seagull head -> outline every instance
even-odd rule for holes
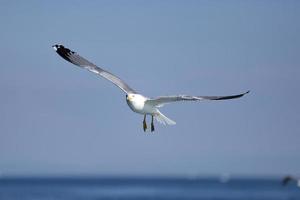
[[[126,99],[128,102],[135,103],[133,102],[138,103],[143,103],[148,99],[142,95],[134,93],[130,93],[126,95]]]
[[[127,96],[126,94],[126,98],[128,101],[132,101],[135,97],[135,94],[128,94]]]

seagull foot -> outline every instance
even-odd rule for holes
[[[151,123],[151,132],[154,132],[155,130],[154,125],[155,124]]]
[[[147,125],[145,121],[143,121],[143,127],[144,133],[147,129]]]
[[[151,125],[151,132],[154,132],[155,128],[154,127],[154,118],[152,114]]]

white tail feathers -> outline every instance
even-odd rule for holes
[[[157,121],[165,125],[174,125],[177,123],[163,115],[162,113],[158,112],[159,113],[154,116]]]

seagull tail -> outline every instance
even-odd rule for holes
[[[164,115],[162,113],[158,112],[155,116],[155,119],[159,122],[165,125],[175,125],[176,123],[176,122],[168,118]]]

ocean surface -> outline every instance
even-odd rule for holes
[[[101,178],[96,178],[0,178],[0,200],[103,200],[119,200],[139,199],[168,200],[184,199],[201,200],[300,200],[300,188],[296,186],[296,183],[291,183],[286,186],[282,186],[280,179],[234,178],[229,180],[220,180],[216,178],[132,178],[125,177],[119,178]]]

